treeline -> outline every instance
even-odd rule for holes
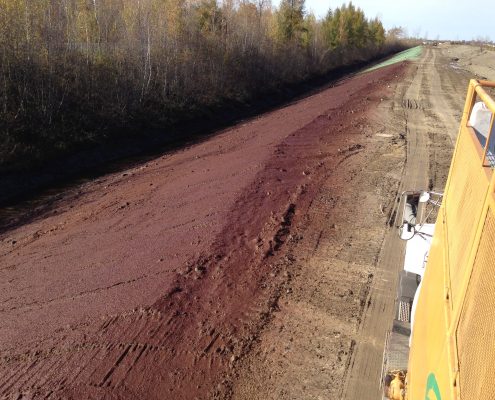
[[[146,127],[169,125],[229,102],[243,102],[259,95],[357,61],[364,61],[387,51],[385,32],[379,19],[368,19],[361,10],[350,3],[329,11],[321,21],[305,10],[304,0],[283,0],[277,9],[267,0],[94,0],[0,0],[0,167],[3,171],[25,165],[27,160],[33,165],[42,160],[131,132],[141,133]]]

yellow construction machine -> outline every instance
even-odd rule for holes
[[[494,92],[495,82],[471,80],[447,182],[444,193],[434,193],[425,191],[405,192],[402,197],[399,230],[400,238],[407,240],[404,269],[401,273],[397,302],[397,313],[392,328],[387,337],[382,380],[384,398],[399,400],[495,400],[495,137],[494,119],[495,103],[490,94]],[[434,214],[437,222],[428,221]]]

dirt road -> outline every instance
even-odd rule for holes
[[[452,136],[447,135],[446,123],[455,126],[458,92],[463,100],[465,74],[449,66],[442,50],[428,50],[416,65],[400,64],[351,78],[310,97],[227,130],[209,140],[120,173],[113,174],[65,192],[35,220],[25,222],[0,235],[0,398],[188,399],[225,398],[243,399],[376,398],[385,331],[393,315],[393,289],[400,255],[387,224],[393,216],[396,192],[403,186],[442,186],[449,160]]]
[[[401,179],[400,191],[408,190],[433,189],[442,192],[446,181],[452,152],[461,118],[467,85],[471,74],[451,66],[449,52],[444,49],[426,48],[421,59],[412,66],[410,75],[398,84],[388,115],[390,119],[389,127],[393,130],[404,132],[407,140],[407,156]],[[396,231],[392,230],[387,233],[380,256],[368,301],[371,306],[365,311],[357,340],[358,344],[352,361],[345,390],[345,399],[381,399],[379,388],[382,367],[384,342],[395,312],[395,291],[399,271],[403,266],[405,244],[398,238]]]

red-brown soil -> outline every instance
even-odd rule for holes
[[[331,174],[336,190],[330,201],[337,201],[347,171],[339,166],[350,157],[365,151],[365,131],[369,124],[366,111],[375,109],[404,73],[404,65],[397,65],[351,78],[310,97],[227,130],[206,141],[123,172],[113,174],[68,191],[45,216],[0,235],[0,398],[142,399],[199,399],[229,397],[243,361],[265,326],[271,322],[278,309],[280,294],[290,292],[291,269],[301,255],[291,253],[292,245],[304,240],[303,231],[307,212],[320,188]],[[318,223],[326,223],[323,215]]]

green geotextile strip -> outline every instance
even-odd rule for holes
[[[422,52],[422,46],[417,46],[401,52],[395,55],[389,59],[370,68],[362,72],[367,72],[372,71],[376,69],[384,67],[397,63],[408,60],[413,60],[419,58]]]

